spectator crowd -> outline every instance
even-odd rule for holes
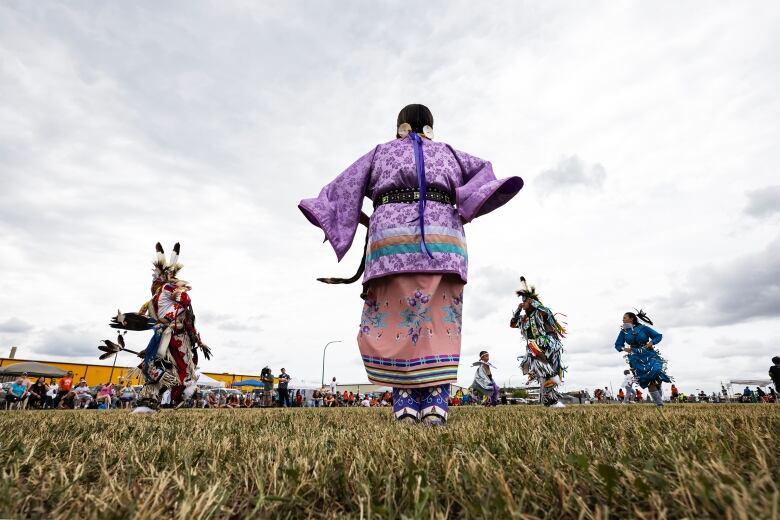
[[[361,394],[345,390],[339,391],[335,376],[324,388],[314,390],[290,389],[291,377],[283,367],[276,378],[269,367],[265,367],[261,372],[261,388],[245,393],[233,388],[194,388],[192,392],[185,392],[185,399],[174,406],[189,408],[265,408],[274,406],[285,407],[387,407],[392,405],[392,393],[388,391]],[[0,384],[0,407],[7,409],[90,409],[131,408],[136,406],[141,386],[127,381],[114,385],[109,382],[90,387],[83,376],[75,384],[73,372],[69,371],[59,379],[39,377],[32,379],[25,373],[13,381]],[[675,383],[671,385],[669,401],[681,403],[710,402],[778,403],[777,387],[780,383],[780,357],[773,357],[769,373],[773,386],[751,388],[747,385],[740,394],[729,396],[727,389],[722,384],[720,392],[708,394],[701,390],[687,394],[679,391]],[[595,389],[592,399],[586,390],[568,394],[582,403],[643,402],[646,398],[640,388],[634,388],[630,374],[626,374],[626,379],[615,396],[608,387]],[[481,404],[469,391],[461,388],[449,397],[449,406],[463,406]],[[161,407],[174,407],[168,390],[162,397]],[[501,402],[507,405],[507,395],[503,392]],[[274,390],[275,379],[278,383]]]
[[[80,378],[78,382],[74,384],[73,372],[69,371],[66,375],[58,379],[38,377],[33,381],[27,374],[23,374],[12,382],[0,384],[0,406],[9,409],[48,409],[127,408],[133,406],[137,398],[138,388],[133,386],[129,381],[123,384],[113,385],[107,382],[101,385],[90,387],[84,377]]]
[[[712,392],[708,394],[702,390],[690,393],[680,392],[676,385],[672,383],[669,398],[669,403],[725,403],[729,402],[750,403],[779,403],[776,389],[770,386],[765,390],[758,386],[752,389],[747,385],[741,393],[729,396],[727,389],[722,385],[720,392]],[[615,398],[606,387],[604,389],[598,388],[594,391],[594,396],[591,402],[604,404],[633,402],[640,403],[646,401],[647,397],[640,388],[628,389],[620,388]]]

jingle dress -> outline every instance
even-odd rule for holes
[[[615,349],[620,353],[627,343],[631,348],[627,360],[637,383],[643,388],[647,388],[652,382],[659,385],[663,382],[671,383],[671,379],[666,373],[666,362],[655,349],[651,350],[645,347],[650,339],[655,346],[662,341],[662,335],[650,327],[642,324],[638,324],[627,330],[621,330],[615,342]]]
[[[480,360],[471,365],[477,367],[471,389],[477,394],[488,399],[487,404],[495,407],[498,403],[500,392],[500,388],[494,380],[492,376],[490,363]]]

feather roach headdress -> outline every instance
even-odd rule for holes
[[[523,298],[523,300],[530,299],[534,300],[539,301],[539,296],[536,290],[535,286],[528,286],[525,278],[522,275],[520,278],[521,286],[516,292],[517,295]]]
[[[529,287],[525,278],[521,276],[520,280],[521,284],[520,288],[515,293],[522,298],[524,302],[530,300],[531,307],[537,311],[541,311],[541,318],[544,322],[548,332],[558,338],[563,338],[566,334],[565,323],[559,321],[558,316],[566,316],[559,313],[555,313],[550,309],[543,305],[534,285]],[[520,305],[515,312],[512,319],[512,323],[519,324],[522,308]],[[540,312],[534,313],[538,316]]]
[[[169,260],[166,260],[164,249],[158,241],[155,246],[156,252],[153,262],[153,277],[154,281],[166,281],[177,276],[178,272],[183,268],[183,264],[179,263],[180,245],[178,242],[175,244]]]

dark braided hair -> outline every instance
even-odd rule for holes
[[[428,126],[433,127],[434,121],[431,111],[425,106],[421,104],[410,104],[403,108],[398,115],[396,129],[403,123],[408,123],[411,127],[413,132],[420,134],[423,133],[423,127],[427,125]]]
[[[639,309],[636,313],[632,312],[628,312],[624,313],[631,319],[633,325],[638,325],[640,320],[650,325],[654,325],[652,321],[643,310]]]

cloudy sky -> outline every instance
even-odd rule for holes
[[[313,382],[320,379],[322,347],[330,340],[343,341],[328,348],[326,375],[347,382],[366,381],[355,340],[361,308],[359,286],[331,287],[316,283],[315,277],[352,274],[361,254],[357,245],[342,263],[295,207],[378,143],[393,139],[396,112],[407,103],[421,102],[433,109],[437,139],[493,162],[497,176],[521,175],[526,186],[509,205],[468,225],[470,278],[467,288],[460,382],[471,382],[471,362],[481,348],[491,350],[500,384],[522,382],[516,359],[523,349],[519,333],[507,327],[520,274],[536,284],[545,303],[568,317],[567,389],[619,384],[625,363],[613,346],[622,313],[637,306],[646,309],[664,335],[661,350],[682,391],[713,390],[730,377],[765,377],[772,356],[780,354],[780,66],[780,7],[772,3],[710,2],[491,2],[476,9],[472,2],[4,2],[0,8],[0,354],[16,344],[21,358],[95,361],[98,341],[111,335],[106,323],[117,307],[133,311],[147,298],[154,242],[182,243],[183,278],[190,280],[200,331],[216,355],[203,369],[257,373],[266,363]],[[132,333],[130,343],[141,347],[148,339],[146,333]]]

